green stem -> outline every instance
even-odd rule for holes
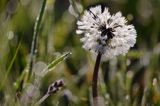
[[[36,20],[34,28],[34,32],[32,41],[31,50],[30,56],[29,67],[29,71],[28,75],[27,80],[29,80],[32,74],[32,70],[33,66],[36,56],[37,43],[38,39],[38,33],[42,19],[44,12],[46,4],[46,0],[44,0],[41,8]]]
[[[74,10],[78,15],[79,18],[80,13],[76,4],[74,0],[69,0],[70,4],[72,5]]]
[[[10,72],[14,62],[16,58],[21,45],[21,40],[20,43],[19,43],[15,53],[8,68],[6,73],[0,86],[0,91],[2,89],[5,83],[8,76]]]

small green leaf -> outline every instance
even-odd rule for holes
[[[54,69],[56,66],[57,65],[66,59],[71,53],[72,52],[68,52],[58,57],[54,60],[45,68],[43,72],[46,73]]]

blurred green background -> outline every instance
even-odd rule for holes
[[[99,78],[99,93],[101,97],[101,101],[102,105],[115,106],[160,106],[160,0],[75,0],[74,2],[82,5],[83,9],[87,8],[91,5],[94,5],[98,3],[104,3],[109,7],[109,11],[113,14],[119,11],[129,20],[128,23],[133,24],[137,32],[137,40],[136,44],[129,52],[126,56],[119,56],[111,60],[102,63]],[[45,93],[52,82],[58,79],[63,79],[65,83],[65,87],[63,89],[47,98],[41,105],[48,106],[88,106],[92,106],[91,86],[92,74],[95,61],[92,57],[91,54],[83,49],[79,39],[80,38],[75,32],[77,27],[76,24],[77,18],[72,15],[68,10],[70,4],[70,0],[47,0],[46,6],[41,23],[39,27],[37,49],[37,53],[35,63],[40,62],[44,64],[49,64],[58,56],[68,51],[72,53],[67,59],[60,64],[57,65],[55,69],[45,75],[41,80],[42,84],[39,88],[38,96],[35,101],[39,100]],[[16,98],[17,92],[20,92],[20,98],[22,89],[16,87],[16,82],[25,70],[27,70],[33,35],[36,18],[39,13],[43,0],[0,0],[0,86],[6,75],[7,77],[3,87],[0,90],[0,105],[5,106],[16,104],[17,100]],[[17,49],[19,44],[21,46]],[[16,55],[15,59],[12,58]]]

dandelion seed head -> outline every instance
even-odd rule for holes
[[[77,22],[78,29],[77,27],[76,33],[82,35],[81,39],[80,40],[83,44],[83,48],[90,51],[94,54],[98,54],[99,53],[103,54],[104,58],[102,59],[109,59],[116,56],[121,54],[124,55],[127,53],[131,46],[132,48],[136,42],[136,31],[133,25],[128,25],[125,17],[123,17],[121,12],[117,12],[116,14],[111,15],[107,7],[103,8],[99,4],[98,6],[92,7],[87,10],[84,11],[84,13]]]

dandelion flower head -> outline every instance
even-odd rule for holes
[[[101,5],[97,5],[99,6],[92,7],[87,10],[84,11],[84,13],[77,22],[77,25],[78,27],[76,31],[77,34],[82,34],[81,41],[83,44],[83,48],[90,51],[95,54],[101,53],[102,55],[103,53],[104,58],[109,59],[116,56],[121,55],[119,54],[125,55],[131,47],[133,47],[136,42],[136,31],[133,25],[129,25],[127,24],[127,20],[123,17],[121,12],[117,12],[116,14],[111,15],[107,8],[105,6],[104,9]]]

